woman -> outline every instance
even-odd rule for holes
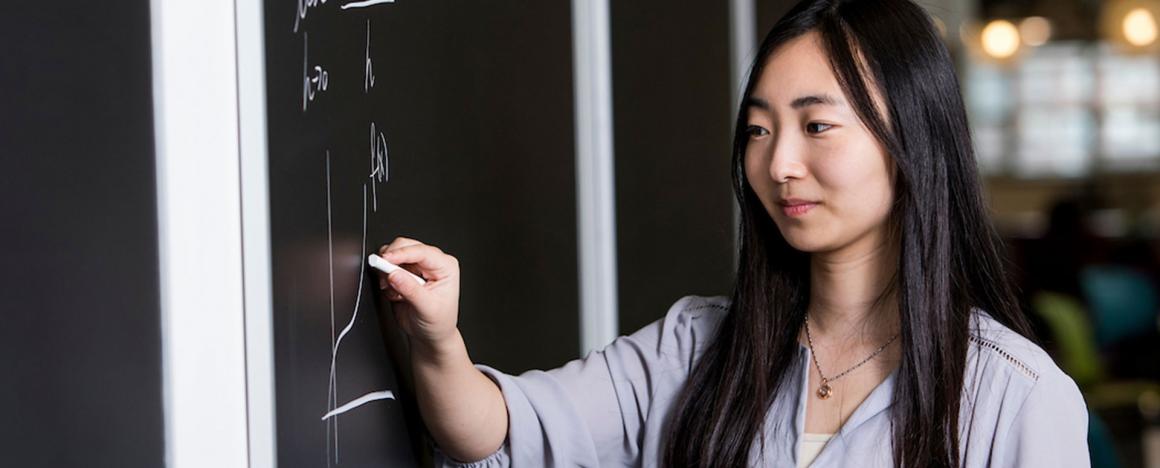
[[[739,111],[733,149],[734,189],[742,209],[740,266],[731,298],[685,296],[662,319],[560,369],[511,376],[471,362],[456,329],[459,269],[454,258],[414,240],[400,238],[379,250],[390,261],[404,264],[433,281],[422,287],[396,272],[383,286],[411,340],[420,409],[447,466],[484,466],[1088,466],[1085,405],[1076,386],[1041,349],[1025,338],[1028,329],[1003,272],[1000,241],[986,216],[958,85],[949,56],[924,11],[908,0],[804,0],[779,21],[761,44]]]

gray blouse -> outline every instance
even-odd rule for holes
[[[463,463],[448,458],[435,448],[436,465],[449,467],[552,466],[657,467],[665,419],[695,363],[711,340],[729,304],[729,297],[686,296],[677,301],[661,319],[628,336],[620,337],[603,349],[549,371],[532,370],[514,377],[484,365],[475,366],[500,385],[509,413],[508,437],[498,451],[477,462]],[[1085,402],[1074,381],[1062,372],[1042,349],[977,309],[973,318],[960,421],[961,456],[968,467],[1089,467],[1086,437],[1088,418]],[[897,369],[870,393],[813,461],[813,467],[893,467],[890,409]],[[784,385],[769,412],[761,447],[750,451],[750,466],[796,466],[806,407],[809,349],[802,346],[789,375],[799,376],[789,385]]]

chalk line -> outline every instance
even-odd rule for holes
[[[379,4],[394,3],[394,0],[363,0],[365,1],[360,1],[348,3],[341,6],[341,9],[360,8],[367,7]]]
[[[335,410],[329,412],[320,419],[324,420],[353,409],[370,402],[385,399],[395,399],[393,392],[388,390],[371,392],[343,405]]]

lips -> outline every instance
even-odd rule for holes
[[[784,214],[789,217],[796,217],[805,215],[807,213],[819,203],[816,202],[798,199],[787,199],[779,201],[779,203]]]

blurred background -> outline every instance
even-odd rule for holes
[[[997,225],[1008,242],[1015,274],[1040,341],[1082,388],[1091,410],[1089,441],[1094,466],[1160,466],[1160,340],[1158,334],[1157,272],[1160,225],[1160,51],[1157,42],[1157,1],[1026,1],[984,0],[961,6],[971,13],[955,25],[955,10],[932,4],[930,10],[960,65],[960,74],[978,158]]]

